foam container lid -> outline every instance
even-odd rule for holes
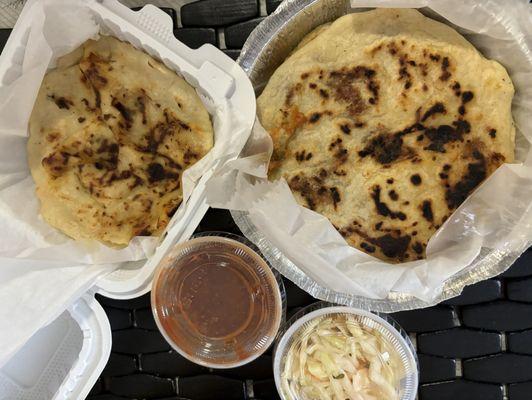
[[[85,4],[104,32],[130,43],[162,61],[165,65],[182,75],[197,91],[209,111],[221,107],[225,110],[218,122],[218,129],[226,132],[233,132],[236,126],[248,128],[248,134],[230,140],[231,152],[217,161],[210,171],[199,178],[185,209],[177,221],[172,221],[154,256],[147,260],[122,263],[118,269],[98,281],[93,288],[50,324],[38,331],[0,370],[0,400],[13,400],[84,399],[101,373],[109,357],[111,346],[111,332],[109,322],[105,313],[93,296],[97,293],[116,299],[130,299],[146,293],[150,290],[155,267],[173,245],[190,237],[208,209],[205,199],[205,183],[220,164],[238,156],[247,139],[255,118],[255,96],[250,82],[243,70],[230,58],[212,45],[205,45],[193,51],[173,36],[173,24],[169,16],[153,5],[148,5],[136,13],[115,0],[85,0]],[[28,0],[11,34],[0,59],[0,86],[11,82],[19,76],[33,19],[37,11],[35,6],[40,0]]]
[[[111,330],[106,314],[92,294],[86,294],[53,322],[36,333],[15,356],[0,369],[0,400],[64,400],[85,399],[104,367],[111,352]]]

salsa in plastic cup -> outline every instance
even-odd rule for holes
[[[178,245],[162,260],[156,271],[152,289],[152,310],[158,327],[171,346],[187,359],[201,365],[213,368],[232,368],[248,363],[262,354],[273,342],[283,318],[284,288],[280,279],[263,259],[244,238],[228,234],[206,233]]]

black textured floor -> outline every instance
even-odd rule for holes
[[[410,333],[418,351],[421,375],[419,400],[532,400],[532,253],[529,249],[504,275],[467,288],[461,296],[437,306],[421,310],[397,313],[392,316]],[[195,400],[263,400],[278,399],[272,376],[271,350],[251,364],[237,369],[214,371],[193,364],[174,353],[156,329],[150,309],[149,295],[128,301],[120,301],[97,297],[109,316],[113,332],[113,346],[110,360],[89,396],[90,400],[110,400],[147,399],[170,400],[186,399]],[[180,10],[166,9],[175,21],[179,12],[183,26],[175,28],[175,35],[191,47],[198,47],[204,43],[211,43],[222,48],[227,54],[236,59],[245,40],[251,31],[262,19],[260,10],[272,12],[281,1],[263,0],[262,8],[257,0],[201,0],[184,6]],[[200,226],[199,231],[220,230],[239,233],[228,212],[218,210],[210,210]],[[315,300],[286,279],[289,316]],[[8,30],[0,30],[0,49],[9,34]]]
[[[461,296],[431,308],[391,314],[409,332],[416,346],[420,363],[421,380],[419,400],[532,400],[532,251],[528,250],[505,274],[466,288]],[[113,346],[111,358],[90,396],[91,400],[153,399],[166,400],[188,399],[193,400],[263,400],[278,399],[273,379],[271,350],[249,365],[231,370],[211,370],[195,365],[172,351],[157,330],[149,306],[149,295],[129,301],[120,301],[97,297],[109,316],[113,331]],[[240,233],[227,211],[210,209],[197,231],[224,231]],[[289,316],[315,300],[285,278]]]

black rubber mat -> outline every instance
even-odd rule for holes
[[[530,249],[503,275],[466,288],[460,296],[430,308],[391,314],[409,333],[417,348],[420,366],[419,400],[532,400],[532,302],[532,253]],[[109,316],[113,332],[113,351],[108,364],[90,396],[94,400],[144,399],[237,400],[263,400],[278,399],[272,374],[272,357],[271,350],[250,364],[239,368],[226,370],[212,370],[193,364],[171,350],[157,330],[150,309],[149,295],[128,301],[121,301],[98,297]],[[210,209],[197,231],[224,231],[240,233],[227,211]],[[288,317],[316,300],[286,279]]]

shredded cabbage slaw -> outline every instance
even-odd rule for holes
[[[362,325],[352,317],[345,315],[336,315],[312,321],[300,332],[299,339],[294,341],[288,350],[281,374],[281,384],[284,392],[292,400],[399,400],[398,384],[403,368],[398,354],[380,332]]]

